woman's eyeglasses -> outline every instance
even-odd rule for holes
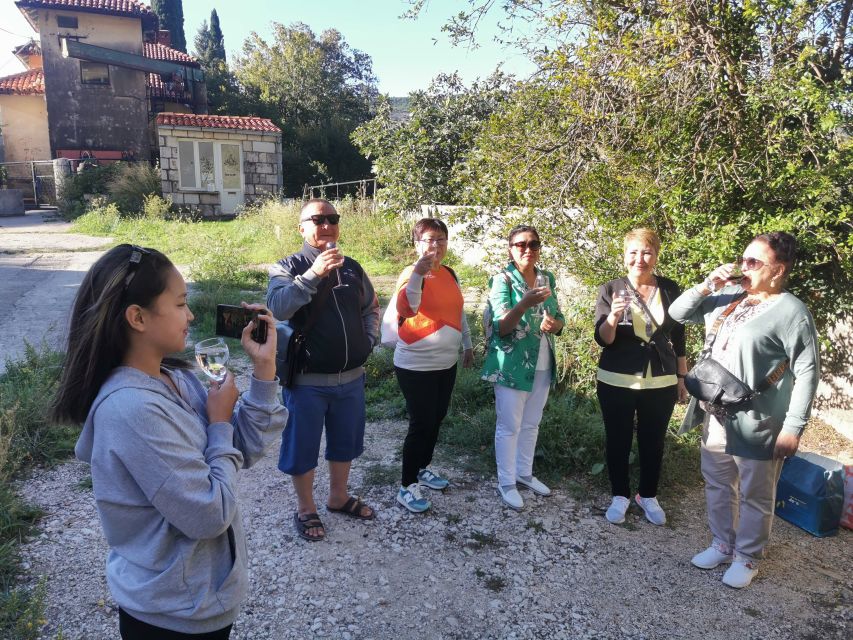
[[[327,223],[331,225],[336,225],[339,223],[341,215],[337,214],[325,214],[323,215],[314,215],[302,220],[302,222],[310,220],[315,226],[319,226]]]
[[[761,269],[765,264],[764,262],[758,259],[750,257],[743,256],[735,260],[736,263],[740,264],[743,271],[749,270],[751,271]]]
[[[537,240],[533,240],[524,242],[522,241],[518,242],[510,243],[510,247],[523,251],[528,249],[532,251],[539,251],[541,248],[541,242]]]
[[[442,246],[447,245],[448,241],[446,238],[422,238],[417,240],[418,242],[430,245],[438,246]]]

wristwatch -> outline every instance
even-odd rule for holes
[[[709,277],[701,284],[713,294],[716,290],[717,286],[715,280]]]

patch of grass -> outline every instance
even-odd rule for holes
[[[543,524],[539,521],[532,518],[529,518],[526,524],[526,529],[533,531],[535,533],[544,533],[545,531]]]
[[[363,482],[365,486],[380,486],[395,485],[399,482],[400,476],[400,467],[395,465],[374,464],[365,470]]]
[[[507,583],[502,577],[494,575],[489,575],[484,581],[484,586],[488,589],[496,593],[502,591],[506,587]]]
[[[20,562],[18,547],[24,536],[29,533],[41,512],[21,501],[11,488],[10,482],[15,475],[35,464],[53,464],[71,453],[79,429],[54,425],[47,420],[46,411],[59,377],[61,361],[61,354],[48,349],[37,350],[27,343],[24,358],[19,361],[6,361],[6,371],[0,377],[0,637],[29,639],[37,637],[39,629],[44,623],[42,618],[44,590],[43,584],[34,590],[15,588],[15,579],[19,572]]]
[[[17,589],[0,592],[0,637],[21,640],[34,640],[40,636],[39,631],[46,622],[43,617],[46,583],[43,578],[33,590]]]
[[[451,525],[460,524],[462,517],[458,514],[447,514],[445,517],[447,523]]]
[[[469,546],[477,550],[489,547],[494,548],[501,546],[500,542],[494,534],[486,533],[478,531],[473,531],[471,535],[471,539]]]
[[[92,478],[91,475],[88,475],[77,482],[77,489],[81,491],[91,491],[93,488]]]

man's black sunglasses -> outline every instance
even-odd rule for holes
[[[337,214],[325,214],[323,215],[314,215],[302,220],[302,222],[310,220],[314,225],[319,226],[327,223],[331,225],[336,225],[339,223],[341,215]]]

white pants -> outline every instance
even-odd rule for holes
[[[514,485],[518,476],[531,476],[536,443],[538,436],[539,425],[548,396],[551,382],[550,370],[536,370],[532,390],[528,392],[510,388],[498,384],[494,385],[496,412],[495,446],[498,480],[500,486]]]
[[[725,453],[725,428],[711,415],[709,422],[704,428],[701,452],[701,466],[705,484],[705,491],[709,526],[715,541],[734,551],[736,555],[748,560],[760,559],[769,540],[773,523],[776,488],[782,466],[782,460],[753,460]]]

